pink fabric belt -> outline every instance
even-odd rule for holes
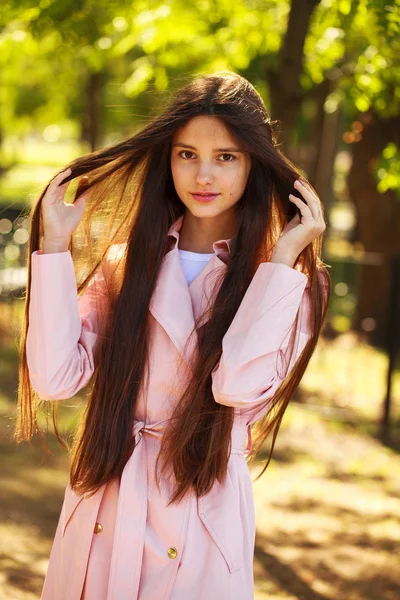
[[[140,421],[134,421],[133,434],[135,438],[135,448],[124,468],[121,478],[113,547],[111,562],[107,600],[133,600],[137,598],[140,579],[140,574],[145,537],[147,513],[147,453],[145,439],[141,439],[145,433],[156,437],[161,440],[165,429],[166,420],[150,424]],[[251,435],[250,428],[243,424],[234,423],[231,436],[231,454],[245,456],[251,447]],[[179,509],[181,513],[181,547],[183,546],[186,527],[189,516],[190,502],[183,499]],[[176,570],[179,562],[176,561]]]

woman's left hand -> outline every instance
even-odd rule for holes
[[[283,230],[277,242],[274,247],[274,254],[291,257],[295,261],[304,248],[309,244],[317,237],[325,231],[326,225],[322,212],[320,200],[313,191],[298,179],[294,184],[295,189],[304,197],[301,199],[289,193],[289,198],[299,209],[302,215],[297,214],[286,226]]]

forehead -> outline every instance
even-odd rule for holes
[[[236,142],[236,141],[223,121],[223,120],[216,116],[208,115],[200,115],[191,119],[183,126],[176,131],[174,135],[174,142],[176,140],[189,142],[189,138],[194,138],[196,142],[212,142],[213,140],[217,140],[231,142]]]

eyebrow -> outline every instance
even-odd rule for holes
[[[218,148],[213,150],[216,152],[234,152],[243,153],[242,149],[231,147],[229,148]],[[194,150],[197,150],[194,146],[187,144],[179,142],[173,143],[173,147],[177,147],[177,146]]]

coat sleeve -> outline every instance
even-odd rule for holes
[[[83,295],[78,296],[76,279],[72,257],[70,251],[44,254],[39,250],[32,253],[31,288],[30,292],[29,321],[26,343],[26,354],[31,385],[42,399],[55,400],[70,398],[88,383],[95,369],[99,310],[105,310],[105,281],[102,268],[97,272],[90,282]]]
[[[248,288],[236,314],[222,341],[222,352],[220,360],[212,372],[212,391],[216,402],[242,410],[251,414],[266,406],[302,351],[311,335],[308,322],[309,306],[308,278],[305,274],[282,263],[265,262],[260,264]],[[293,351],[289,364],[286,355],[296,315],[300,311],[295,337]]]

